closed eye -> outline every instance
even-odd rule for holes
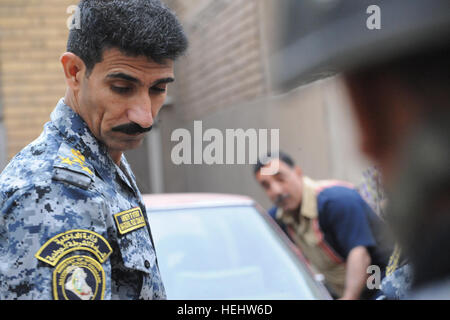
[[[111,90],[119,94],[126,94],[131,92],[132,91],[132,87],[113,86],[111,86]]]
[[[154,86],[155,87],[151,87],[150,89],[152,92],[159,93],[165,93],[166,91],[166,86],[162,87]]]

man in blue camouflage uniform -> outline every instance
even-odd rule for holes
[[[81,29],[70,30],[68,50],[61,58],[68,88],[65,97],[59,101],[40,137],[15,156],[0,176],[0,299],[165,299],[166,295],[160,274],[144,204],[133,174],[122,152],[139,146],[146,132],[150,131],[154,118],[164,103],[167,83],[173,81],[173,61],[187,48],[187,40],[181,27],[173,13],[156,0],[125,0],[111,1],[80,1]]]

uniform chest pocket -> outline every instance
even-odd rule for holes
[[[153,269],[156,263],[156,256],[146,227],[144,227],[128,233],[120,237],[118,242],[121,256],[125,267],[129,269],[138,270],[149,274]]]

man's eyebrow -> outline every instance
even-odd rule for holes
[[[109,79],[111,78],[115,78],[120,79],[131,82],[139,84],[142,84],[140,80],[136,78],[131,76],[124,73],[112,73],[114,74],[110,74],[105,77]]]
[[[114,73],[107,75],[106,79],[107,78],[109,79],[113,78],[120,79],[131,82],[141,85],[142,83],[140,80],[127,74],[119,72],[120,73]],[[159,79],[155,81],[152,85],[153,86],[160,85],[158,84],[170,83],[175,81],[175,79],[171,77],[166,77],[168,78]]]
[[[159,85],[160,84],[171,83],[175,81],[175,79],[171,77],[169,77],[165,78],[156,80],[153,84],[153,86]]]

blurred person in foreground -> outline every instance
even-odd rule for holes
[[[187,39],[175,15],[158,0],[84,0],[79,3],[80,29],[70,29],[66,53],[62,54],[61,61],[67,86],[66,96],[59,101],[41,135],[13,158],[0,177],[0,299],[65,299],[86,300],[109,299],[162,299],[166,298],[144,205],[133,174],[122,152],[139,147],[164,102],[168,83],[174,81],[173,62],[187,47]]]
[[[351,184],[342,181],[328,180],[315,181],[304,175],[300,167],[295,164],[291,157],[280,151],[277,156],[269,154],[260,159],[254,169],[256,179],[263,188],[267,195],[277,206],[268,211],[297,246],[316,272],[323,274],[325,278],[325,283],[330,290],[334,297],[347,300],[375,298],[378,294],[377,290],[370,290],[367,286],[368,275],[367,270],[370,265],[377,265],[383,275],[391,250],[390,246],[382,241],[384,227],[382,222]],[[265,174],[262,169],[269,167],[278,167],[278,172],[271,174]]]
[[[387,217],[400,244],[401,251],[411,263],[414,292],[418,293],[417,297],[441,297],[450,298],[450,291],[439,293],[441,281],[450,276],[450,261],[447,254],[442,254],[450,249],[450,178],[449,174],[450,162],[449,150],[450,142],[450,46],[435,49],[431,48],[419,53],[406,54],[402,57],[373,66],[361,67],[346,74],[345,80],[361,130],[363,152],[379,164],[387,183],[391,207]],[[440,281],[430,290],[424,289],[435,281]]]
[[[397,258],[402,256],[407,259],[412,282],[410,291],[401,294],[402,298],[413,299],[450,299],[450,204],[450,2],[446,0],[378,1],[341,2],[335,6],[326,8],[317,2],[313,7],[296,8],[305,15],[327,11],[327,20],[315,25],[312,32],[298,38],[294,58],[286,62],[284,70],[291,70],[295,64],[298,68],[294,73],[299,77],[332,70],[342,74],[352,102],[352,107],[360,129],[361,150],[380,167],[389,201],[385,217],[398,243]],[[370,28],[371,19],[378,17],[378,28]],[[401,282],[396,285],[402,290],[406,287]],[[314,33],[314,41],[307,37]],[[392,269],[396,268],[397,263],[393,263]],[[337,39],[328,42],[323,39]],[[410,278],[401,275],[404,280]],[[311,4],[295,4],[299,6]]]

